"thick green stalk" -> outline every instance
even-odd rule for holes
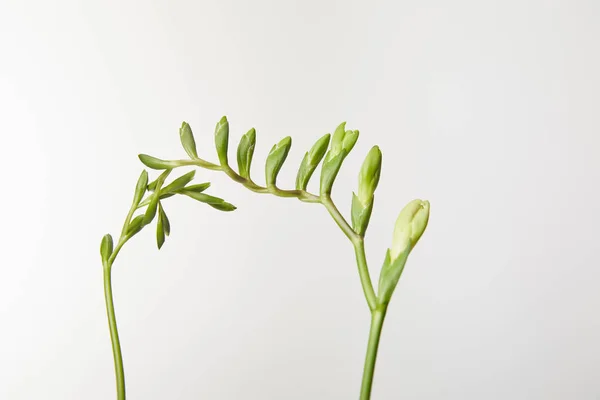
[[[125,382],[123,362],[121,349],[117,326],[116,318],[113,299],[111,277],[111,265],[104,265],[104,283],[105,299],[108,319],[112,345],[114,359],[116,379],[117,389],[117,400],[126,400]]]
[[[371,396],[371,392],[378,349],[383,325],[387,309],[387,305],[379,305],[372,313],[370,333],[364,367],[361,391],[360,400],[369,400]]]

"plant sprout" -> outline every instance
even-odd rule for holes
[[[107,235],[102,239],[101,252],[104,268],[105,295],[114,356],[118,395],[119,400],[125,400],[125,388],[122,358],[112,298],[111,279],[111,268],[120,249],[130,238],[151,222],[157,214],[157,242],[159,249],[170,232],[170,225],[160,201],[176,194],[183,194],[223,211],[233,211],[235,207],[221,199],[202,193],[209,187],[209,183],[187,186],[195,176],[193,172],[185,174],[163,188],[164,182],[174,168],[192,166],[223,172],[236,182],[257,193],[267,193],[282,197],[295,198],[303,202],[320,204],[325,207],[335,222],[353,246],[361,284],[371,316],[371,325],[363,373],[360,396],[361,400],[370,400],[378,347],[387,308],[410,253],[427,227],[430,206],[428,201],[413,200],[404,207],[396,220],[391,246],[387,251],[380,275],[376,294],[367,265],[364,243],[364,239],[374,204],[374,193],[378,185],[382,166],[382,155],[378,146],[372,147],[365,158],[359,174],[357,193],[352,194],[350,223],[340,212],[331,197],[334,182],[346,157],[352,150],[359,136],[359,130],[346,130],[345,122],[340,124],[332,135],[328,134],[318,139],[302,160],[297,175],[294,189],[281,189],[277,184],[277,177],[291,149],[292,139],[288,136],[273,146],[267,157],[265,165],[265,187],[255,183],[250,174],[256,139],[256,132],[254,127],[241,137],[237,149],[237,173],[230,165],[228,156],[229,144],[229,122],[225,116],[216,125],[214,138],[219,164],[206,161],[198,156],[195,140],[189,124],[183,121],[180,131],[180,141],[190,159],[164,160],[144,154],[138,155],[141,162],[151,169],[164,171],[157,179],[148,185],[147,171],[143,172],[137,183],[133,203],[126,219],[118,244],[113,248],[111,235]],[[319,194],[313,194],[307,191],[307,186],[315,171],[322,163],[319,190]],[[133,218],[134,211],[145,206],[146,212]],[[150,192],[146,199],[142,200],[146,192]]]

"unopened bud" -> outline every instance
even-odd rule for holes
[[[393,263],[401,254],[414,247],[422,235],[426,228],[428,223],[430,206],[429,202],[417,199],[407,204],[400,213],[395,225],[392,244],[390,251],[391,262]]]
[[[266,161],[265,172],[266,183],[268,187],[275,186],[277,176],[283,164],[286,159],[288,154],[291,147],[292,139],[288,136],[282,140],[272,148],[268,156]]]
[[[219,160],[222,166],[228,165],[228,146],[229,130],[229,126],[227,118],[224,115],[217,124],[215,128],[215,144]]]
[[[374,146],[369,152],[366,157],[361,168],[359,175],[358,194],[358,198],[363,205],[368,205],[371,201],[378,184],[380,176],[382,161],[382,155],[378,146]]]

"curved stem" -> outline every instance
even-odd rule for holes
[[[367,350],[364,367],[361,391],[360,400],[369,400],[371,396],[372,386],[376,361],[380,338],[385,317],[387,309],[387,305],[381,305],[372,312],[371,325]]]
[[[355,251],[358,269],[363,291],[370,309],[373,313],[376,309],[377,305],[377,299],[370,276],[366,259],[364,244],[364,240],[362,238],[354,244]]]
[[[321,202],[325,207],[336,223],[348,238],[354,244],[362,239],[352,228],[341,214],[333,202],[329,195],[321,195]]]
[[[112,345],[115,368],[117,391],[117,400],[126,400],[125,382],[123,361],[119,337],[118,332],[115,312],[113,299],[111,277],[111,265],[104,265],[104,283],[105,299],[108,319]]]

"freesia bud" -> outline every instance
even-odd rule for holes
[[[144,154],[139,154],[138,157],[143,164],[152,169],[157,170],[162,170],[171,169],[180,166],[180,162],[169,160],[164,160]]]
[[[320,191],[321,195],[329,195],[331,192],[333,184],[345,158],[353,148],[357,141],[359,134],[359,130],[349,131],[351,130],[346,131],[345,128],[346,122],[342,122],[335,130],[331,140],[330,150],[327,152],[321,173],[321,178]]]
[[[255,147],[256,141],[256,132],[254,128],[252,128],[244,135],[242,137],[238,146],[237,155],[238,168],[240,176],[248,179],[250,176],[250,169]]]
[[[108,261],[113,251],[113,240],[111,234],[107,234],[102,238],[100,250],[101,256],[103,263],[108,263]]]
[[[277,176],[283,164],[286,159],[292,144],[292,139],[288,136],[281,140],[278,144],[274,145],[269,154],[266,161],[265,171],[265,175],[266,183],[268,187],[275,186]]]
[[[382,162],[382,155],[378,146],[374,146],[367,155],[359,173],[358,198],[364,206],[368,205],[371,201],[379,181]]]
[[[359,135],[359,131],[355,130],[351,131],[350,130],[345,132],[345,136],[344,136],[342,144],[342,148],[348,153],[352,150],[358,139]]]
[[[229,128],[229,124],[227,119],[224,115],[217,124],[215,128],[215,144],[219,160],[222,166],[228,165],[228,148]]]
[[[343,143],[346,132],[345,129],[346,122],[342,122],[335,130],[331,140],[331,147],[326,160],[329,160],[337,156],[341,151],[343,147]]]
[[[181,127],[179,131],[180,137],[181,142],[184,149],[188,155],[191,159],[197,159],[198,157],[195,140],[190,126],[187,122],[183,122]]]
[[[392,247],[387,251],[380,275],[378,290],[378,302],[381,304],[388,304],[400,278],[409,255],[426,228],[429,217],[429,201],[414,200],[404,207],[397,220],[394,232]]]
[[[428,224],[430,205],[428,201],[417,199],[407,204],[400,213],[395,225],[392,244],[390,251],[390,255],[392,263],[398,258],[400,254],[414,247],[425,230]]]
[[[310,151],[306,153],[299,168],[296,180],[296,189],[301,190],[306,190],[309,181],[317,167],[325,155],[330,141],[330,134],[326,134],[317,141],[310,150]]]

